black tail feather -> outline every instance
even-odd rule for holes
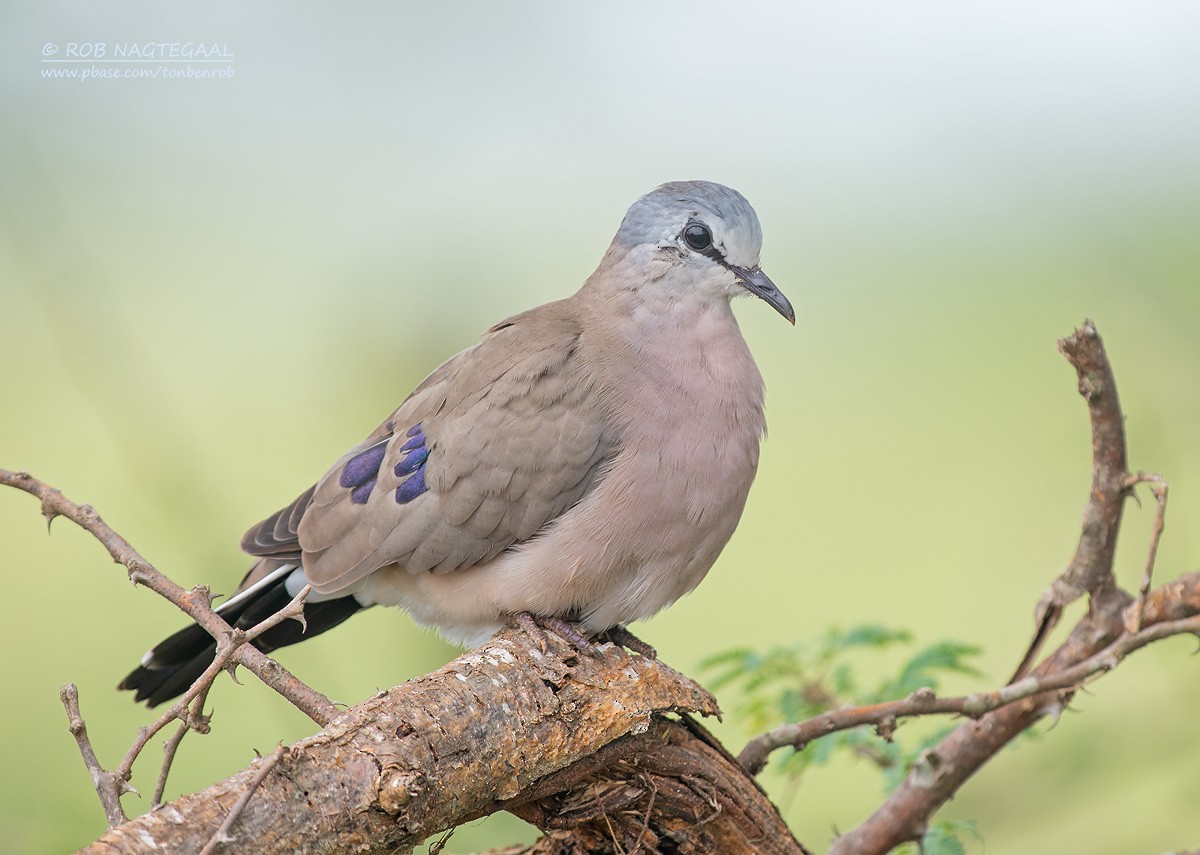
[[[145,660],[122,680],[117,689],[134,691],[136,702],[146,701],[148,707],[154,707],[185,692],[215,658],[216,642],[200,625],[193,624],[171,635],[155,646]],[[252,641],[252,645],[265,653],[312,638],[336,626],[364,607],[354,597],[349,596],[304,605],[304,615],[307,628],[295,619],[284,620]],[[285,607],[292,597],[287,593],[284,577],[221,615],[236,628],[248,629]]]

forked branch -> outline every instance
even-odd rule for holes
[[[1026,687],[1036,691],[958,727],[936,747],[926,752],[904,781],[865,822],[835,840],[829,855],[869,855],[887,852],[902,842],[920,840],[934,812],[978,769],[1020,733],[1046,715],[1058,715],[1087,676],[1115,666],[1123,656],[1145,644],[1171,634],[1196,632],[1200,584],[1195,574],[1165,585],[1139,605],[1115,583],[1113,560],[1125,499],[1138,479],[1162,483],[1158,476],[1133,476],[1128,472],[1124,428],[1113,371],[1101,338],[1089,320],[1078,331],[1059,342],[1059,347],[1077,372],[1079,392],[1088,404],[1093,446],[1092,483],[1085,509],[1078,547],[1067,569],[1056,579],[1038,604],[1038,629],[1011,685],[1000,692]],[[1067,603],[1087,592],[1091,596],[1089,611],[1055,652],[1030,670],[1039,649]],[[1165,489],[1159,496],[1159,514],[1143,579],[1151,578],[1166,498]]]

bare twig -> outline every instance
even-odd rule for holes
[[[1045,715],[1058,715],[1087,676],[1111,669],[1131,651],[1162,638],[1182,633],[1200,634],[1200,573],[1189,574],[1162,585],[1147,596],[1142,613],[1142,629],[1135,633],[1126,632],[1124,616],[1134,599],[1114,586],[1103,586],[1092,594],[1092,607],[1063,645],[1035,668],[1032,675],[1006,687],[1001,692],[1016,691],[1036,684],[1046,690],[1010,702],[975,721],[962,724],[920,760],[899,788],[859,827],[836,839],[828,855],[870,855],[887,852],[903,841],[920,839],[933,812],[954,794],[962,784],[1016,736]]]
[[[1146,625],[1139,632],[1123,634],[1107,647],[1070,667],[1038,676],[1031,675],[993,691],[956,697],[939,698],[929,689],[919,689],[902,700],[870,705],[837,709],[808,720],[775,728],[751,740],[737,759],[750,774],[758,774],[765,765],[768,755],[779,747],[792,746],[799,750],[813,740],[831,733],[869,724],[881,725],[890,731],[898,718],[937,714],[954,714],[974,719],[1019,700],[1059,690],[1077,690],[1092,677],[1111,670],[1130,653],[1151,643],[1173,635],[1200,632],[1200,616],[1193,616]]]
[[[1156,501],[1156,511],[1149,544],[1147,558],[1135,603],[1128,611],[1126,617],[1126,631],[1135,632],[1141,628],[1146,601],[1151,587],[1154,567],[1165,524],[1165,515],[1169,489],[1168,485],[1162,477],[1156,474],[1139,472],[1128,479],[1128,485],[1130,489],[1141,483],[1149,483],[1151,492]]]
[[[642,780],[649,792],[647,803],[643,816],[643,821],[637,837],[634,842],[634,847],[630,855],[638,855],[642,847],[642,842],[648,830],[654,806],[654,802],[657,795],[657,788],[652,779],[648,776],[643,776]]]
[[[1026,674],[1066,606],[1083,595],[1113,584],[1112,565],[1129,478],[1124,425],[1114,374],[1101,338],[1091,320],[1087,320],[1071,335],[1058,341],[1059,349],[1075,369],[1078,377],[1078,389],[1088,405],[1093,447],[1092,483],[1084,512],[1081,535],[1073,559],[1040,598],[1035,611],[1036,632],[1011,680],[1016,680]]]
[[[151,809],[155,808],[162,804],[162,799],[164,794],[168,776],[180,743],[191,727],[190,721],[184,721],[166,741],[163,747],[164,757],[151,801]]]
[[[1072,561],[1042,597],[1037,608],[1038,631],[1012,682],[1018,683],[1030,669],[1040,647],[1068,603],[1087,592],[1090,596],[1090,609],[1060,648],[1031,670],[1034,677],[1049,686],[1059,673],[1077,677],[1075,669],[1097,655],[1108,657],[1110,644],[1116,652],[1138,634],[1126,633],[1123,614],[1134,598],[1118,588],[1113,573],[1113,559],[1125,497],[1129,494],[1125,433],[1113,373],[1100,337],[1089,320],[1078,330],[1058,344],[1079,375],[1079,390],[1088,404],[1093,440],[1093,479],[1078,546]],[[858,827],[836,839],[828,855],[886,853],[902,842],[921,839],[930,817],[975,772],[1020,733],[1047,714],[1058,714],[1073,695],[1072,688],[1062,688],[1024,697],[958,727],[922,759],[876,811]],[[1172,583],[1161,588],[1163,601],[1178,593],[1183,595],[1167,605],[1171,608],[1193,599]],[[1155,623],[1149,601],[1142,615],[1143,623]],[[1182,626],[1158,630],[1162,632],[1195,631]],[[1199,609],[1181,616],[1190,619]],[[1126,640],[1113,644],[1124,632]]]
[[[457,830],[453,828],[446,831],[435,843],[431,845],[428,851],[428,855],[441,855],[449,841]]]
[[[188,731],[195,731],[201,734],[209,733],[210,717],[203,712],[211,686],[211,682],[197,694],[187,712],[181,715],[180,728],[163,744],[164,756],[151,804],[152,809],[161,804],[168,776],[180,743]]]
[[[828,855],[882,855],[901,843],[920,839],[932,814],[956,793],[962,784],[1022,732],[1045,716],[1059,714],[1072,697],[1072,689],[1060,689],[1024,698],[985,714],[979,720],[962,723],[935,747],[927,751],[903,781],[873,813],[855,829],[837,838]],[[1120,613],[1131,601],[1131,597],[1113,589],[1092,596],[1107,600],[1103,607],[1087,615],[1075,628],[1065,643],[1032,671],[1033,676],[1041,677],[1072,666],[1103,650],[1124,631]]]
[[[188,729],[207,729],[207,721],[202,708],[211,685],[220,671],[242,664],[323,727],[339,713],[328,698],[303,683],[248,642],[287,619],[304,621],[303,606],[310,589],[306,587],[278,612],[248,630],[231,628],[210,606],[209,590],[202,586],[186,591],[155,569],[127,541],[108,526],[90,506],[74,504],[59,491],[27,474],[0,469],[0,482],[21,489],[39,498],[48,524],[57,516],[64,516],[81,526],[103,544],[113,559],[127,568],[131,580],[154,590],[193,618],[217,640],[215,660],[172,706],[149,726],[141,727],[118,767],[111,773],[100,767],[88,744],[78,715],[77,693],[73,685],[63,689],[63,703],[75,702],[71,725],[110,823],[125,821],[118,796],[133,789],[129,786],[133,765],[150,740],[173,721],[179,720],[182,726],[164,744],[164,758],[155,787],[152,804],[159,805],[174,756]]]
[[[70,731],[75,739],[105,813],[110,828],[128,820],[120,802],[120,796],[125,792],[131,791],[126,781],[115,774],[104,769],[100,764],[88,737],[86,727],[80,712],[77,687],[72,683],[68,683],[60,689],[60,698],[67,712]]]
[[[222,824],[200,851],[199,855],[212,855],[220,845],[235,841],[230,835],[232,827],[244,810],[257,789],[279,762],[286,750],[285,746],[281,742],[273,753],[263,761],[260,767],[243,794],[233,806]]]
[[[139,728],[137,736],[115,773],[125,780],[129,780],[134,762],[151,738],[177,718],[188,724],[187,707],[202,693],[206,694],[218,674],[229,666],[242,646],[288,618],[302,618],[304,601],[312,588],[305,586],[285,607],[248,630],[235,629],[218,639],[214,660],[179,699],[151,725]]]
[[[245,632],[235,631],[229,644],[223,647],[219,646],[212,664],[193,684],[181,699],[152,725],[139,731],[140,747],[136,741],[121,767],[131,769],[134,761],[148,738],[159,731],[175,718],[180,718],[180,726],[164,745],[164,758],[152,801],[152,807],[160,804],[169,772],[179,745],[188,730],[208,733],[209,717],[203,714],[203,707],[216,676],[228,663],[239,644],[251,641],[272,627],[289,618],[304,621],[303,605],[311,589],[306,585],[285,607]]]
[[[154,568],[127,541],[108,526],[91,506],[77,504],[66,498],[61,492],[26,473],[0,469],[0,483],[20,489],[41,499],[42,514],[50,521],[57,516],[63,516],[73,521],[102,543],[116,562],[126,567],[131,581],[146,586],[177,606],[211,634],[219,643],[235,631],[210,607],[207,589],[200,588],[187,591]],[[280,664],[252,646],[242,644],[232,653],[231,660],[245,667],[320,725],[324,726],[340,713],[329,699],[293,676]]]

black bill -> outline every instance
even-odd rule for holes
[[[745,268],[730,265],[730,268],[738,278],[739,282],[746,290],[765,301],[791,323],[795,325],[795,318],[794,309],[786,297],[760,268]]]

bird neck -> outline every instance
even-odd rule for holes
[[[668,418],[672,430],[704,431],[706,426],[760,436],[764,429],[762,377],[743,337],[727,297],[705,294],[703,288],[664,288],[661,278],[666,272],[639,258],[626,265],[602,265],[576,296],[586,329],[594,332],[585,346],[591,346],[600,381],[620,403],[617,415],[622,423],[656,423]]]

